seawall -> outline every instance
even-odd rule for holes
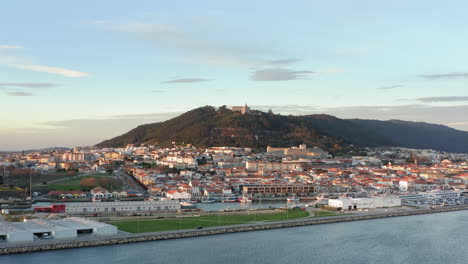
[[[102,246],[131,243],[161,240],[176,239],[203,236],[215,235],[231,233],[244,232],[303,226],[366,220],[393,217],[407,216],[416,215],[464,210],[468,210],[468,205],[444,207],[430,209],[422,209],[371,214],[337,216],[320,218],[308,218],[267,223],[216,227],[197,230],[189,230],[131,234],[108,237],[67,240],[54,240],[25,244],[16,244],[8,245],[0,249],[0,255],[43,251],[52,250]]]

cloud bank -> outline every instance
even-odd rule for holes
[[[453,102],[468,101],[468,96],[438,96],[436,97],[431,97],[417,98],[416,100],[420,101],[421,102]]]
[[[468,73],[445,73],[441,74],[433,74],[421,75],[421,77],[427,79],[432,80],[445,79],[464,78],[468,78]]]

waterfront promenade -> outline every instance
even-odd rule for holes
[[[23,244],[4,244],[0,250],[0,254],[9,254],[64,249],[88,247],[130,243],[160,240],[175,239],[222,234],[263,230],[323,224],[367,220],[392,217],[396,217],[416,215],[446,212],[464,210],[468,209],[468,205],[444,207],[429,209],[419,209],[399,211],[372,213],[364,213],[352,215],[335,216],[319,218],[306,218],[265,223],[260,223],[240,225],[207,228],[199,230],[184,230],[131,234],[127,234],[121,233],[118,235],[110,237],[83,237],[71,240],[55,240],[45,241]]]

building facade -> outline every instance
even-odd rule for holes
[[[102,213],[106,214],[117,213],[133,213],[155,212],[162,211],[175,211],[181,209],[179,201],[167,200],[169,201],[150,201],[120,202],[94,202],[72,203],[68,203],[66,206],[65,212],[71,214],[87,214]]]
[[[311,185],[285,184],[266,184],[264,185],[246,185],[242,186],[243,194],[251,194],[249,195],[262,194],[276,195],[280,194],[285,195],[283,194],[305,195],[309,195],[315,192],[315,186]]]
[[[369,209],[387,207],[392,207],[401,206],[401,198],[397,197],[372,197],[368,198],[354,198],[332,199],[328,199],[328,205],[332,207],[339,208],[343,210]]]

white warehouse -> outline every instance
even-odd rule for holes
[[[392,207],[401,206],[401,199],[398,197],[372,197],[368,198],[353,198],[333,199],[329,199],[328,204],[329,206],[337,208],[341,208],[343,210],[363,209],[367,209],[387,207]]]
[[[169,211],[175,211],[181,209],[180,202],[178,201],[164,200],[166,201],[149,201],[107,202],[92,202],[70,203],[66,204],[65,212],[71,214],[105,213],[126,212],[139,212],[143,213],[146,212]]]
[[[91,234],[97,236],[114,235],[118,233],[117,227],[115,226],[99,222],[83,218],[73,217],[55,220],[41,219],[34,219],[23,222],[2,222],[0,225],[0,241],[15,242],[31,242],[39,240],[46,237],[56,239],[72,239],[77,237],[82,234]]]

